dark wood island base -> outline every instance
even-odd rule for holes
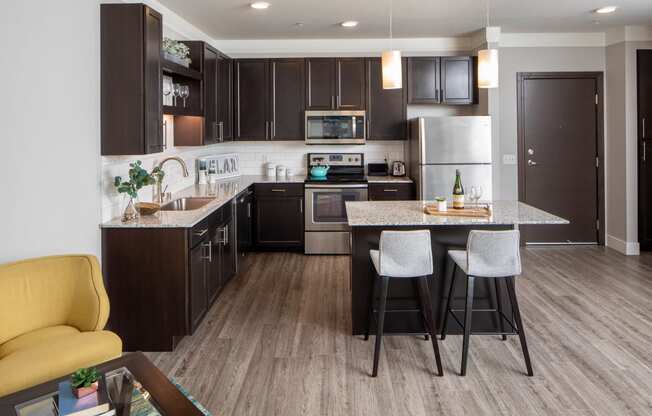
[[[378,249],[380,235],[383,230],[407,230],[430,229],[431,235],[434,269],[434,274],[428,279],[435,316],[436,333],[440,333],[443,324],[444,310],[452,277],[453,263],[447,258],[447,251],[451,249],[465,249],[469,231],[475,229],[498,230],[514,229],[511,225],[474,225],[472,226],[425,226],[352,227],[351,275],[351,293],[352,331],[353,335],[364,335],[366,329],[370,295],[372,289],[374,274],[369,255],[369,249]],[[385,334],[427,334],[418,311],[401,312],[396,310],[405,310],[418,309],[417,293],[413,281],[393,279],[390,284],[387,303],[387,310],[395,310],[385,316]],[[474,307],[480,309],[494,309],[496,305],[492,279],[477,279],[475,287]],[[498,322],[495,314],[479,312],[473,316],[473,331],[498,331]],[[453,308],[463,308],[466,290],[466,278],[457,278],[453,294]],[[453,318],[449,315],[448,334],[462,334],[462,329]],[[501,298],[504,312],[507,316],[511,316],[511,309],[506,292]],[[375,334],[375,323],[372,324],[370,333]],[[502,285],[499,290],[505,290]]]

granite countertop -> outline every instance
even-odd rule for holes
[[[424,214],[424,203],[434,203],[430,201],[373,201],[353,202],[346,202],[346,207],[349,226],[444,226],[484,224],[489,225],[547,224],[569,224],[569,221],[518,201],[494,201],[491,205],[493,215],[489,218],[447,217]]]
[[[398,177],[391,176],[367,176],[368,182],[371,183],[412,183],[413,181],[408,176]]]
[[[218,181],[211,185],[194,185],[186,188],[172,195],[172,200],[184,197],[209,197],[214,199],[206,205],[196,210],[186,211],[161,211],[151,216],[142,216],[135,220],[123,223],[119,217],[100,224],[100,228],[191,228],[212,213],[226,204],[243,191],[253,184],[258,183],[304,183],[305,176],[291,176],[281,178],[247,175]]]

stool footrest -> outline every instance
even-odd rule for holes
[[[472,334],[482,334],[487,335],[491,334],[498,335],[509,335],[518,334],[518,330],[514,324],[505,314],[501,312],[496,309],[473,309],[472,312],[491,312],[499,314],[499,319],[503,319],[511,328],[512,332],[503,333],[499,332],[494,332],[476,333],[472,332]],[[464,312],[464,309],[451,309],[447,312],[451,315],[461,328],[465,327],[463,323],[459,320],[455,314],[455,312]]]

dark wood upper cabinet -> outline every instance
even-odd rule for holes
[[[365,58],[306,58],[306,109],[311,110],[365,110]]]
[[[475,67],[473,57],[469,56],[453,56],[449,57],[440,57],[440,70],[441,74],[440,79],[441,85],[440,89],[441,93],[440,99],[443,104],[473,104],[475,99],[474,84]]]
[[[439,58],[435,57],[410,57],[408,60],[408,104],[433,104],[440,103],[440,83]]]
[[[335,105],[338,110],[365,110],[365,62],[364,58],[338,58],[336,61],[337,74],[336,83],[336,94]]]
[[[204,91],[204,135],[203,144],[212,144],[218,142],[220,137],[218,106],[218,96],[219,92],[218,83],[218,60],[220,55],[218,51],[208,45],[204,45],[203,52],[203,69]],[[175,134],[175,139],[179,142],[178,138]]]
[[[164,151],[162,123],[162,69],[161,65],[162,25],[162,15],[147,6],[140,4],[101,4],[101,155],[139,155]]]
[[[271,125],[271,138],[281,140],[304,140],[305,80],[305,66],[304,59],[273,59],[270,64],[270,82],[271,88],[270,97]]]
[[[164,113],[173,110],[176,115],[174,126],[175,144],[182,146],[196,146],[213,144],[232,140],[233,136],[232,129],[233,88],[231,60],[213,47],[201,41],[185,41],[191,50],[191,58],[199,63],[199,71],[202,83],[200,88],[195,89],[197,94],[201,98],[199,106],[200,110],[197,114],[187,115],[177,109],[164,108]],[[190,80],[184,80],[181,82],[193,82]]]
[[[407,95],[405,89],[407,77],[407,61],[403,58],[403,84],[404,88],[387,90],[383,89],[382,84],[382,68],[380,58],[368,58],[367,63],[367,140],[405,140],[407,137],[407,119],[406,110],[407,104],[406,99]]]
[[[335,107],[335,90],[336,70],[334,58],[305,58],[306,72],[306,110],[329,110]]]
[[[269,97],[267,91],[269,91],[269,59],[242,59],[235,62],[234,100],[235,122],[235,129],[234,136],[236,140],[268,140],[269,136]]]
[[[451,105],[466,104],[473,104],[477,102],[477,83],[475,67],[476,60],[471,56],[452,56],[448,57],[408,57],[408,104],[447,104]]]
[[[232,141],[234,137],[233,134],[233,60],[224,54],[220,54],[217,61],[218,73],[218,97],[217,101],[218,107],[218,119],[221,141]]]

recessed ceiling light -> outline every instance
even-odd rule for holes
[[[258,10],[265,9],[266,9],[270,7],[270,3],[266,2],[253,2],[255,3],[251,3],[250,7],[254,9],[260,9]]]
[[[359,24],[358,23],[357,21],[345,21],[339,24],[343,27],[350,28],[355,27]]]
[[[618,7],[616,6],[606,6],[595,10],[595,13],[601,14],[605,14],[612,13],[616,11]]]

